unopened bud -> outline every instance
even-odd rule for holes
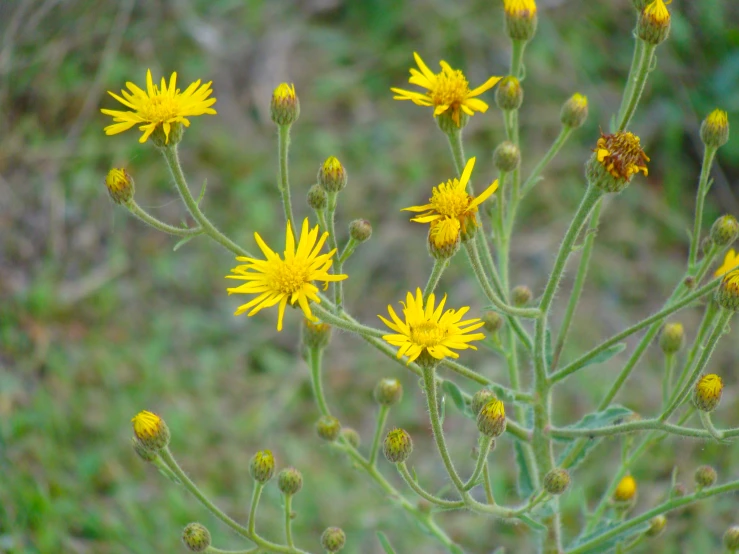
[[[341,436],[354,448],[356,449],[360,446],[361,438],[359,434],[355,429],[351,428],[343,428],[341,432]]]
[[[685,340],[685,335],[683,325],[680,323],[668,323],[663,328],[659,340],[660,347],[665,354],[675,354],[684,346]]]
[[[378,383],[374,390],[374,399],[381,405],[390,406],[398,403],[402,399],[403,389],[399,380],[394,378],[383,378]]]
[[[275,461],[272,452],[269,450],[265,450],[259,451],[252,457],[250,464],[250,473],[253,479],[259,483],[263,484],[269,481],[274,474],[275,468]]]
[[[293,84],[282,83],[274,90],[271,101],[270,109],[273,122],[281,126],[293,124],[298,118],[300,114],[300,104]]]
[[[170,438],[170,432],[164,420],[156,414],[148,411],[140,411],[132,420],[134,433],[136,437],[144,447],[152,451],[156,452],[164,448],[169,444]]]
[[[461,238],[460,225],[457,219],[450,219],[439,219],[430,223],[427,244],[429,254],[436,260],[446,260],[451,258],[459,251],[461,244]]]
[[[358,242],[363,242],[369,239],[372,234],[372,227],[369,221],[365,219],[356,219],[351,222],[349,226],[349,233],[351,238]]]
[[[322,210],[327,207],[328,199],[327,194],[325,190],[319,184],[315,184],[311,186],[307,195],[307,203],[313,210],[318,211]]]
[[[474,415],[477,416],[484,405],[485,406],[491,400],[495,399],[494,393],[489,389],[484,388],[477,391],[472,397],[471,404],[471,408]]]
[[[331,336],[331,327],[329,324],[321,323],[315,323],[304,317],[301,331],[302,343],[309,348],[324,349],[328,346]]]
[[[531,289],[529,287],[522,285],[514,287],[511,293],[511,298],[515,306],[523,306],[529,303],[533,296]]]
[[[723,277],[718,289],[716,290],[715,297],[716,302],[723,308],[727,310],[734,311],[739,310],[739,270],[735,269],[728,273]]]
[[[494,311],[491,310],[484,313],[482,319],[484,323],[484,327],[489,333],[493,334],[498,332],[502,328],[504,321],[501,315]]]
[[[528,41],[534,36],[537,26],[537,8],[534,0],[504,0],[505,25],[508,36],[513,40],[520,41]]]
[[[447,110],[434,118],[437,125],[442,132],[448,135],[453,136],[460,132],[467,124],[469,120],[469,115],[462,111],[456,112],[456,113],[452,110]]]
[[[340,191],[345,188],[348,178],[347,173],[340,161],[336,157],[332,156],[325,161],[319,169],[317,179],[319,185],[328,193],[335,193]]]
[[[688,493],[684,484],[677,482],[672,488],[670,492],[670,498],[681,498],[683,497]]]
[[[727,112],[719,109],[716,109],[709,114],[701,124],[700,135],[702,142],[708,147],[716,149],[727,143],[729,138],[729,125]]]
[[[693,390],[692,399],[695,407],[704,412],[712,412],[719,404],[722,396],[723,384],[721,377],[715,374],[709,374],[701,377],[696,384]]]
[[[572,129],[576,129],[582,126],[586,120],[588,115],[588,104],[587,97],[578,93],[574,93],[563,105],[561,109],[560,116],[561,122],[563,126]]]
[[[507,76],[500,81],[496,90],[495,95],[496,103],[499,108],[504,111],[509,111],[518,109],[522,105],[523,99],[523,90],[518,79],[514,76]]]
[[[331,553],[337,552],[343,549],[346,541],[346,536],[343,530],[337,527],[328,527],[323,533],[321,537],[321,546],[327,551]]]
[[[493,398],[486,403],[480,410],[477,416],[477,426],[480,433],[486,436],[495,438],[499,436],[505,431],[506,425],[506,419],[504,405],[502,401]]]
[[[131,439],[132,446],[135,452],[143,461],[148,462],[152,462],[157,459],[158,455],[156,451],[151,450],[142,444],[140,440],[133,436]]]
[[[560,468],[556,468],[549,471],[544,478],[544,489],[549,493],[553,495],[558,495],[563,493],[568,487],[570,483],[570,476],[567,470]]]
[[[413,444],[411,436],[403,429],[397,428],[390,431],[386,436],[383,445],[383,451],[386,458],[392,463],[396,463],[405,462],[411,454],[413,449]]]
[[[338,419],[332,416],[327,416],[325,415],[320,417],[316,424],[316,432],[320,438],[329,442],[335,441],[339,436],[341,429],[341,425]]]
[[[697,468],[694,475],[695,484],[699,488],[707,488],[713,486],[717,480],[717,472],[711,465],[704,465]]]
[[[211,536],[207,528],[199,523],[190,523],[184,528],[182,538],[183,542],[188,549],[193,552],[203,552],[207,550],[211,542]]]
[[[733,215],[723,215],[716,220],[712,226],[710,232],[711,238],[716,245],[720,247],[726,246],[734,242],[739,234],[739,223]]]
[[[670,15],[663,0],[654,0],[644,8],[639,17],[637,25],[637,34],[639,38],[648,44],[657,45],[663,42],[668,36],[670,29]]]
[[[739,550],[739,526],[731,526],[725,533],[723,537],[723,541],[725,546],[730,552],[734,552]]]
[[[293,495],[298,493],[301,489],[303,485],[303,478],[300,471],[292,467],[288,467],[280,471],[278,475],[278,487],[281,492],[286,495]]]
[[[123,205],[128,204],[133,198],[135,190],[135,186],[134,181],[130,174],[123,168],[113,168],[108,173],[105,180],[105,185],[111,198],[116,204]]]
[[[647,537],[653,538],[658,536],[662,533],[666,526],[667,518],[662,514],[654,517],[649,521],[650,525],[649,529],[645,533]]]
[[[511,172],[518,168],[520,163],[520,149],[513,143],[508,141],[504,141],[495,148],[493,155],[494,166],[501,172]]]
[[[614,500],[618,502],[629,502],[635,499],[637,491],[637,484],[634,478],[630,475],[626,475],[619,482],[613,496]]]

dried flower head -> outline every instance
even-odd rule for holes
[[[639,138],[630,132],[618,132],[611,134],[602,134],[598,140],[593,155],[588,163],[587,173],[589,182],[607,192],[619,192],[627,186],[634,174],[641,172],[647,176],[648,170],[646,164],[649,160],[641,147]]]

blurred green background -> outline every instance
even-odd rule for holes
[[[409,223],[399,209],[426,199],[431,188],[454,174],[449,149],[426,109],[391,100],[390,86],[405,86],[414,49],[433,67],[442,58],[465,71],[473,85],[506,72],[509,53],[499,1],[304,0],[295,2],[246,0],[4,0],[0,10],[0,553],[142,553],[183,551],[178,538],[184,524],[196,520],[208,525],[219,548],[247,547],[187,495],[137,458],[129,445],[131,416],[143,408],[163,414],[172,431],[172,449],[185,469],[222,508],[244,522],[251,488],[247,461],[257,449],[272,448],[280,466],[295,465],[304,472],[306,485],[294,502],[298,545],[315,552],[324,527],[338,525],[348,532],[347,553],[381,552],[375,530],[385,531],[399,553],[441,551],[343,459],[313,436],[315,417],[306,367],[296,354],[299,317],[289,312],[284,332],[276,333],[274,310],[252,318],[232,316],[241,299],[226,297],[224,276],[235,263],[230,254],[200,237],[172,253],[176,241],[147,227],[111,203],[102,183],[110,166],[125,166],[136,178],[138,203],[173,224],[185,216],[160,155],[134,131],[106,138],[99,107],[119,108],[104,91],[119,91],[128,80],[143,84],[147,67],[157,76],[177,70],[182,85],[197,79],[213,80],[218,116],[195,118],[180,148],[192,189],[209,182],[203,210],[238,242],[253,250],[255,230],[279,247],[284,231],[276,183],[276,133],[268,111],[270,92],[281,81],[295,82],[303,112],[294,128],[290,163],[295,209],[301,218],[309,213],[303,199],[320,163],[329,155],[339,156],[351,176],[340,203],[339,228],[358,216],[371,220],[376,232],[346,266],[348,308],[369,324],[406,290],[422,285],[431,266],[422,226]],[[674,1],[672,36],[658,50],[658,62],[633,125],[652,160],[649,173],[608,203],[567,359],[660,306],[683,268],[701,154],[698,127],[703,116],[718,105],[739,123],[739,4],[730,0]],[[514,241],[513,281],[541,291],[556,248],[583,188],[582,165],[616,109],[631,57],[634,16],[630,1],[539,0],[540,30],[526,52],[525,102],[522,116],[525,174],[559,132],[559,105],[576,90],[590,97],[591,116],[548,169],[535,194],[527,199]],[[443,483],[443,471],[432,445],[422,398],[413,376],[349,335],[337,333],[328,354],[326,376],[330,404],[345,424],[359,430],[366,445],[371,439],[375,409],[370,393],[379,377],[398,376],[407,388],[403,404],[391,413],[390,424],[406,426],[417,442],[412,461],[425,483]],[[633,470],[641,488],[637,510],[646,510],[666,494],[673,465],[690,488],[694,467],[710,461],[723,479],[739,477],[736,447],[670,439]],[[643,547],[658,552],[714,552],[726,527],[736,521],[736,501],[725,496],[670,516],[667,534]],[[440,514],[438,523],[469,552],[530,552],[533,548],[526,529],[468,514]],[[580,505],[596,502],[617,465],[620,442],[610,440],[577,472],[564,504],[568,538],[580,527]],[[625,354],[587,370],[557,390],[555,421],[564,425],[589,412]],[[739,140],[733,139],[718,153],[705,227],[721,212],[738,214]],[[465,133],[467,154],[478,156],[478,178],[494,176],[490,153],[503,136],[502,118],[488,92],[489,113],[473,117]],[[617,400],[646,416],[658,410],[661,359],[653,347]],[[715,421],[724,426],[737,425],[736,338],[725,339],[712,363],[728,387]],[[459,255],[440,283],[454,305],[470,304],[477,314],[486,304]],[[515,502],[515,472],[510,442],[502,439],[490,460],[497,499]],[[457,459],[466,472],[476,430],[451,409],[445,423]],[[272,485],[263,500],[258,528],[269,538],[281,538],[280,498]],[[501,362],[480,351],[462,359],[489,376],[507,382]],[[692,337],[700,314],[695,308],[679,315]],[[561,311],[571,283],[566,280],[556,308]],[[384,459],[385,474],[401,485]]]

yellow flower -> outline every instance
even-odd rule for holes
[[[411,292],[407,292],[406,301],[402,303],[404,320],[400,319],[389,304],[388,309],[392,321],[378,315],[385,325],[397,333],[382,336],[384,340],[390,344],[398,347],[397,357],[407,356],[409,364],[423,354],[427,354],[436,360],[440,360],[446,357],[458,358],[458,354],[452,350],[477,349],[468,342],[476,340],[481,340],[485,337],[482,333],[468,334],[484,325],[480,319],[461,320],[469,310],[469,306],[456,310],[450,309],[442,314],[446,299],[446,294],[436,308],[435,305],[435,294],[430,294],[425,304],[420,287],[414,296]]]
[[[613,177],[629,180],[635,173],[642,172],[645,176],[649,173],[646,164],[649,159],[641,148],[639,138],[629,132],[618,132],[610,135],[603,135],[598,139],[595,150],[597,159]]]
[[[726,252],[723,263],[714,273],[714,277],[721,277],[729,272],[734,269],[739,268],[739,254],[733,249],[731,249]]]
[[[618,484],[614,494],[614,499],[617,501],[624,502],[632,500],[635,496],[637,491],[637,484],[634,478],[630,475],[625,475]]]
[[[498,180],[494,181],[490,186],[477,197],[470,196],[466,190],[475,162],[474,156],[467,163],[460,178],[454,178],[433,188],[432,195],[428,204],[404,208],[403,211],[426,212],[411,219],[411,221],[431,224],[431,239],[438,248],[455,242],[460,232],[477,225],[476,214],[479,205],[496,191],[498,187]]]
[[[504,12],[510,17],[532,17],[536,14],[537,10],[534,0],[504,0]]]
[[[696,384],[693,393],[693,402],[699,410],[706,412],[711,412],[717,407],[721,399],[723,388],[723,382],[720,376],[713,374],[709,374],[701,377]]]
[[[476,97],[493,87],[502,78],[494,76],[477,88],[470,90],[468,81],[461,71],[452,69],[446,61],[439,61],[442,71],[435,75],[426,65],[418,54],[414,52],[414,57],[420,71],[414,68],[410,69],[409,83],[425,88],[428,92],[424,93],[409,91],[397,88],[390,89],[396,94],[393,99],[402,100],[412,100],[417,106],[434,106],[434,118],[448,111],[456,126],[460,128],[460,111],[470,116],[477,112],[485,113],[489,105]]]
[[[169,429],[163,419],[156,414],[145,410],[138,413],[132,420],[134,433],[137,439],[148,449],[155,451],[165,447],[169,443],[170,435]]]
[[[670,15],[665,5],[671,3],[671,0],[664,1],[662,0],[653,0],[644,10],[643,17],[649,19],[651,23],[662,25],[669,23],[670,19]]]
[[[108,173],[105,180],[105,184],[111,198],[118,204],[126,204],[133,198],[135,190],[134,181],[124,168],[112,168]]]
[[[739,310],[739,269],[734,269],[724,275],[715,295],[715,299],[722,308],[732,311],[736,311]]]
[[[147,90],[145,91],[132,82],[127,82],[128,91],[121,90],[122,97],[109,91],[110,95],[132,111],[124,111],[101,109],[102,113],[112,116],[114,123],[105,128],[105,134],[112,135],[123,132],[138,124],[139,130],[144,132],[138,142],[144,143],[155,130],[161,127],[165,136],[165,143],[169,143],[169,136],[174,124],[180,123],[189,128],[190,122],[186,117],[217,113],[211,106],[216,102],[216,98],[208,98],[212,92],[211,82],[201,85],[201,80],[194,81],[183,93],[176,87],[177,73],[172,73],[168,86],[163,76],[159,87],[153,83],[151,71],[147,69]]]
[[[327,254],[318,255],[329,235],[326,231],[318,240],[319,226],[310,230],[307,217],[303,222],[301,235],[296,249],[293,232],[289,221],[287,224],[284,260],[267,246],[258,233],[254,233],[256,241],[266,258],[262,260],[245,257],[236,257],[238,261],[249,262],[234,268],[226,278],[249,281],[237,287],[228,289],[229,294],[236,293],[259,295],[236,310],[235,315],[239,315],[251,309],[247,316],[252,316],[264,308],[273,306],[279,303],[279,312],[277,330],[281,331],[285,308],[288,302],[293,306],[297,302],[308,319],[318,321],[312,314],[309,305],[309,300],[320,303],[320,299],[317,295],[318,289],[311,281],[323,281],[327,289],[329,281],[340,281],[346,279],[348,275],[336,275],[327,273],[333,262],[331,258],[336,252],[336,248]]]

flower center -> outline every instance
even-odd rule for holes
[[[414,325],[410,325],[410,338],[413,343],[426,347],[431,347],[439,344],[448,336],[448,330],[445,326],[441,326],[437,323],[432,321],[427,321]]]
[[[433,90],[431,90],[430,95],[435,106],[444,105],[452,107],[458,107],[467,97],[469,93],[468,81],[460,70],[454,70],[451,72],[443,71],[436,75],[436,79]]]
[[[445,216],[457,218],[465,214],[468,208],[470,201],[470,197],[459,185],[459,181],[455,179],[440,185],[434,189],[431,200],[431,204],[436,212]]]
[[[270,264],[269,280],[268,284],[274,291],[285,294],[292,294],[300,290],[303,285],[309,281],[309,267],[304,260],[293,259],[288,261],[276,260]]]
[[[699,388],[701,393],[705,396],[717,396],[721,392],[723,388],[723,384],[718,377],[713,375],[709,375],[702,380],[699,384]]]
[[[169,121],[177,117],[179,113],[179,106],[177,101],[173,97],[160,94],[159,90],[155,86],[155,95],[149,98],[147,103],[143,107],[142,112],[142,116],[149,121],[154,122],[164,122]],[[178,89],[175,94],[178,95],[180,91]]]

